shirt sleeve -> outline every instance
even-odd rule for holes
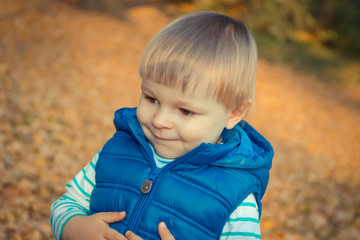
[[[256,240],[261,239],[260,227],[259,220],[259,211],[257,203],[255,198],[253,194],[250,194],[237,208],[231,215],[229,219],[224,226],[223,231],[221,235],[220,240],[233,240],[237,239],[246,240]]]
[[[98,152],[94,157],[89,164],[88,164],[71,180],[66,184],[65,188],[66,192],[57,200],[52,204],[51,209],[51,217],[50,222],[52,231],[55,237],[55,239],[59,240],[61,236],[64,226],[69,220],[71,218],[78,215],[88,216],[90,211],[89,212],[90,197],[93,190],[95,186],[95,168],[100,152]]]

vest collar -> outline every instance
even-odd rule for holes
[[[228,130],[225,128],[221,136],[224,141],[220,144],[203,143],[191,151],[177,159],[176,161],[183,161],[188,164],[198,166],[209,165],[209,164],[223,167],[234,168],[258,169],[262,167],[271,168],[271,161],[274,153],[273,149],[268,141],[250,125],[247,122],[243,121],[232,129]],[[151,154],[151,150],[147,142],[146,138],[136,117],[136,108],[122,108],[115,112],[114,124],[117,130],[120,130],[130,132],[138,141],[149,154]]]

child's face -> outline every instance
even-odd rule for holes
[[[206,95],[206,91],[204,86],[198,86],[197,88],[182,92],[181,88],[169,87],[154,82],[149,80],[143,80],[142,85],[142,95],[137,110],[137,117],[139,122],[146,137],[152,144],[158,154],[166,158],[177,158],[192,150],[203,142],[208,143],[216,143],[223,130],[227,125],[230,117],[230,112],[226,111],[224,107]]]

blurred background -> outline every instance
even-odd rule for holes
[[[127,106],[136,106],[140,93],[140,79],[137,72],[137,66],[143,50],[151,37],[174,18],[185,13],[200,10],[218,11],[232,16],[246,23],[253,32],[257,40],[259,53],[256,106],[247,118],[274,146],[275,154],[268,190],[264,197],[261,224],[263,239],[357,239],[360,234],[360,154],[360,1],[354,0],[207,0],[180,1],[139,0],[0,0],[0,230],[0,239],[52,239],[49,223],[50,206],[64,191],[64,186],[96,153],[114,132],[112,121],[114,110]]]

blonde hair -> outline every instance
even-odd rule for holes
[[[181,87],[183,91],[190,87],[195,88],[204,81],[206,81],[208,93],[212,95],[217,102],[221,104],[229,111],[235,111],[240,109],[245,102],[255,102],[255,85],[257,62],[257,52],[255,40],[245,25],[239,21],[221,14],[210,12],[195,12],[183,16],[176,19],[159,32],[149,43],[146,48],[141,59],[139,67],[139,73],[143,80],[151,80],[167,86]]]

